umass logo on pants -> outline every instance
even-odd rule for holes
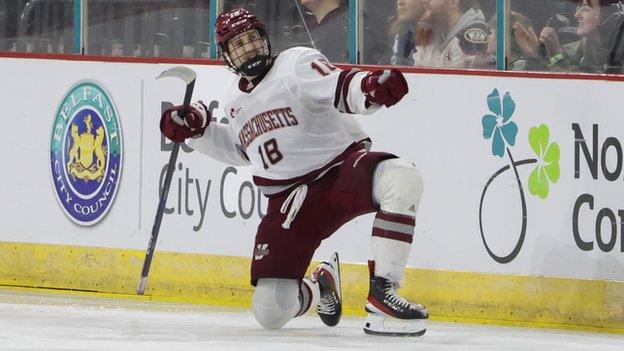
[[[119,183],[122,167],[122,135],[117,111],[110,96],[100,84],[88,80],[77,83],[65,94],[56,111],[51,137],[50,166],[57,200],[66,215],[76,224],[87,226],[96,224],[104,217],[112,205]]]

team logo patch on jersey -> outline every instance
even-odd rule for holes
[[[104,217],[112,205],[120,180],[122,164],[122,135],[117,111],[109,94],[98,84],[92,81],[81,81],[72,87],[64,96],[56,112],[51,137],[50,166],[57,200],[66,215],[76,224],[86,226],[94,225]]]
[[[237,109],[233,108],[230,108],[230,116],[233,118],[235,118],[240,112],[242,108],[240,107],[236,108]]]
[[[254,252],[254,258],[255,260],[259,260],[266,256],[270,255],[269,254],[268,244],[257,244],[255,249]]]

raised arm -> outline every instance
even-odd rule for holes
[[[295,89],[294,94],[306,101],[309,101],[314,109],[313,104],[332,104],[339,112],[354,114],[369,114],[376,111],[382,106],[390,107],[398,102],[408,91],[408,85],[402,73],[395,69],[367,72],[356,69],[343,70],[334,66],[318,51],[311,49],[304,49],[296,60],[293,75]]]

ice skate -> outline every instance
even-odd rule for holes
[[[329,260],[320,264],[314,272],[313,276],[319,284],[320,294],[320,303],[316,306],[316,310],[323,323],[329,326],[335,326],[339,323],[342,313],[342,302],[340,280],[340,270],[338,254],[334,253]]]
[[[426,331],[426,321],[429,315],[428,312],[422,305],[411,302],[397,294],[398,284],[382,277],[375,276],[371,273],[369,295],[364,309],[369,313],[364,326],[364,332],[368,334],[380,335],[403,336],[422,336]]]

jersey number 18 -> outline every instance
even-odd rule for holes
[[[270,168],[266,161],[267,159],[273,166],[283,159],[283,156],[279,150],[275,137],[267,141],[262,145],[258,145],[258,151],[263,163],[264,169]]]

